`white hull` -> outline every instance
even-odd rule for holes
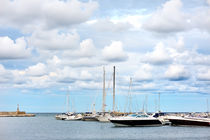
[[[134,125],[137,127],[155,127],[162,126],[162,124],[155,124],[151,125]],[[115,126],[120,127],[127,127],[131,125],[126,125],[117,123],[113,123]]]
[[[120,117],[110,118],[110,122],[111,122],[116,126],[161,126],[163,125],[161,121],[159,119],[152,117],[148,116],[144,117],[137,117],[128,116],[124,117]]]
[[[110,122],[109,119],[109,117],[105,116],[100,116],[97,118],[99,122]]]

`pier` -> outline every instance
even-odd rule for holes
[[[0,117],[33,117],[36,115],[34,114],[28,114],[24,111],[20,111],[19,108],[19,103],[17,106],[17,110],[14,112],[0,112]]]

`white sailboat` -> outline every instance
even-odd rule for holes
[[[102,113],[99,117],[98,115],[98,118],[97,118],[99,122],[109,122],[109,118],[111,117],[109,113],[106,113],[106,108],[105,110],[106,106],[106,98],[105,83],[105,67],[103,67],[103,96],[102,109]]]
[[[69,94],[67,94],[66,107],[67,105],[66,109],[67,107],[67,112],[64,114],[59,114],[55,116],[57,120],[63,120],[72,121],[81,120],[82,119],[82,115],[81,114],[77,114],[73,112],[70,112],[69,109]]]

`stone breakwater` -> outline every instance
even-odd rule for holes
[[[34,114],[27,114],[26,112],[22,111],[17,111],[15,112],[0,112],[0,117],[33,117],[36,115]]]

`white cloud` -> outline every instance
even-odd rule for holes
[[[97,9],[98,5],[98,3],[94,1],[85,2],[81,2],[77,0],[69,0],[65,1],[55,0],[29,0],[31,1],[25,0],[12,1],[6,0],[1,0],[0,5],[5,5],[1,7],[0,16],[1,14],[1,20],[0,18],[1,23],[20,27],[24,27],[26,28],[27,26],[31,28],[32,31],[33,27],[40,26],[44,26],[47,28],[62,27],[66,27],[75,24],[81,23],[87,20],[92,15],[93,11]]]
[[[210,6],[210,0],[207,0],[207,2]]]
[[[190,74],[189,73],[185,68],[183,65],[170,65],[165,73],[165,77],[170,80],[175,81],[185,80],[189,78]]]
[[[5,69],[3,65],[0,64],[0,83],[5,83],[12,82],[12,77],[11,72]]]
[[[182,4],[181,0],[169,0],[171,1],[167,1],[161,8],[160,7],[157,11],[152,14],[151,18],[149,18],[143,26],[146,29],[157,32],[161,33],[176,32],[186,30],[190,25],[188,22],[188,17],[185,13],[181,11],[182,5]]]
[[[149,52],[147,53],[143,56],[141,61],[149,63],[156,65],[162,65],[171,63],[172,59],[167,49],[161,41],[160,43],[158,43],[155,47],[153,52]]]
[[[139,30],[141,28],[142,24],[142,20],[145,18],[144,15],[127,15],[119,19],[113,19],[113,22],[120,23],[120,22],[129,23],[131,26],[132,24],[133,29],[135,30]]]
[[[112,42],[109,46],[105,46],[103,50],[102,49],[102,54],[105,60],[112,62],[116,62],[125,61],[127,60],[128,56],[123,50],[123,46],[122,42],[118,41],[112,41]]]
[[[30,76],[39,76],[39,77],[44,75],[47,74],[48,71],[46,65],[42,63],[38,63],[38,64],[28,67],[25,71],[26,74]]]
[[[91,57],[95,56],[97,51],[96,50],[95,46],[92,39],[85,39],[87,40],[83,40],[80,44],[79,46],[81,47],[74,50],[75,51],[69,50],[70,51],[65,51],[63,54],[64,57],[78,57],[76,58],[80,57],[78,58],[87,57]]]
[[[89,58],[85,57],[87,58],[81,58],[70,61],[65,59],[63,62],[63,64],[67,64],[73,67],[93,67],[102,65],[106,64],[106,62],[99,60],[96,58],[95,57]]]
[[[102,88],[102,84],[97,82],[92,81],[86,82],[88,81],[79,81],[75,82],[72,86],[71,84],[70,88],[76,90],[86,89],[90,90],[101,89]]]
[[[38,30],[33,33],[31,37],[29,37],[29,45],[33,46],[39,49],[54,50],[72,49],[78,46],[80,38],[78,34],[75,32],[69,33],[71,32],[64,33],[60,32],[57,30],[52,30],[44,31]]]
[[[141,66],[134,74],[134,80],[137,81],[149,81],[153,79],[152,74],[152,69],[153,69],[151,65],[147,64],[145,64]]]
[[[193,25],[194,23],[195,28],[201,29],[201,30],[210,32],[210,16],[209,18],[210,12],[210,5],[207,7],[202,7],[197,9],[193,14],[191,18]]]
[[[207,72],[205,68],[205,71],[200,71],[197,76],[197,79],[201,81],[210,81],[210,70],[209,68]]]
[[[12,59],[25,58],[30,56],[31,54],[31,49],[27,48],[27,44],[24,38],[25,37],[17,38],[14,43],[14,41],[8,37],[0,37],[0,59]]]
[[[103,19],[96,21],[92,23],[91,22],[87,22],[92,25],[96,30],[105,32],[110,31],[115,32],[119,32],[127,30],[130,28],[131,28],[131,24],[130,24],[127,22],[116,22],[116,23],[111,20],[107,19]]]
[[[92,80],[93,79],[93,75],[86,70],[82,70],[80,74],[80,79],[85,80]]]
[[[48,59],[47,62],[48,66],[55,67],[56,67],[61,64],[61,59],[59,58],[55,55],[51,58],[53,59]]]

